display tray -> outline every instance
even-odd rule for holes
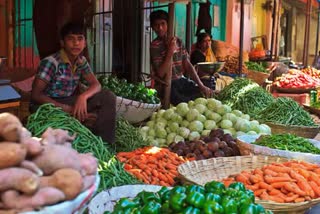
[[[320,126],[316,125],[317,126],[302,126],[290,125],[286,125],[269,122],[265,122],[265,124],[269,126],[271,129],[272,134],[282,134],[287,133],[294,134],[298,136],[308,138],[312,138],[316,137],[320,130]]]
[[[303,105],[304,108],[309,112],[318,116],[319,118],[320,116],[320,109],[315,108],[308,105]]]
[[[237,138],[236,142],[239,148],[241,155],[259,155],[274,156],[283,157],[289,159],[293,159],[305,161],[307,162],[320,164],[320,155],[309,153],[297,152],[284,150],[269,148],[269,147],[252,144],[261,136],[259,135],[244,135],[237,137]],[[312,139],[308,139],[311,144],[320,149],[320,141]]]
[[[273,89],[277,91],[277,92],[286,93],[309,93],[310,91],[316,89],[314,88],[284,88],[273,86]]]

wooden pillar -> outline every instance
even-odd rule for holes
[[[141,68],[141,45],[143,16],[141,10],[139,10],[143,2],[139,0],[118,0],[114,1],[114,5],[113,28],[113,50],[121,60],[121,70],[118,70],[117,75],[120,78],[124,78],[131,82],[137,82],[140,80]]]
[[[187,16],[186,21],[186,48],[190,54],[191,52],[191,24],[192,8],[192,4],[193,3],[189,2],[188,3],[186,6],[186,18]]]
[[[240,7],[241,7],[240,10],[240,31],[239,48],[240,46],[239,51],[239,76],[243,75],[242,74],[243,55],[243,40],[244,34],[243,36],[244,32],[244,0],[241,0]]]
[[[169,71],[166,72],[166,77],[165,81],[167,85],[165,88],[164,95],[164,101],[163,105],[164,109],[168,109],[170,106],[170,100],[171,88],[172,70],[172,59],[169,67]],[[174,3],[170,3],[169,6],[169,14],[168,33],[168,38],[172,38],[173,35],[174,37],[174,11],[175,5]]]
[[[308,64],[309,49],[309,45],[310,27],[310,21],[312,9],[312,1],[310,0],[308,0],[306,6],[306,16],[305,33],[304,42],[303,59],[303,63],[306,67]]]
[[[275,58],[278,62],[279,58],[279,42],[280,36],[279,38],[280,26],[281,11],[282,5],[282,0],[278,0],[276,15],[276,19],[275,34],[275,46],[274,44],[275,49],[274,50]]]
[[[9,67],[13,67],[14,61],[13,63],[14,57],[14,1],[10,0],[6,0],[6,12],[8,17],[7,22],[8,30],[8,37],[7,35],[8,41],[7,40],[8,44],[7,47],[8,49],[7,62],[7,66]]]

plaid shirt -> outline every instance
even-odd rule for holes
[[[165,59],[167,50],[167,44],[162,40],[158,38],[156,38],[156,39],[152,41],[150,49],[150,55],[151,59],[152,67],[154,71],[157,71]],[[172,69],[172,80],[181,78],[184,72],[184,70],[182,64],[183,60],[190,58],[180,39],[179,40],[178,38],[177,43],[179,47],[177,52],[173,54]]]
[[[50,97],[59,98],[64,97],[68,97],[73,95],[80,81],[83,80],[83,76],[93,72],[92,71],[89,64],[84,56],[79,56],[73,67],[64,51],[63,49],[48,57],[40,61],[36,77],[44,81],[48,84],[45,90],[45,94]]]

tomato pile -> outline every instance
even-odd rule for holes
[[[314,88],[318,85],[320,85],[320,80],[298,70],[294,69],[290,69],[288,73],[284,74],[280,77],[277,77],[273,85],[280,88]]]

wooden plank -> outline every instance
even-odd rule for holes
[[[16,101],[14,102],[0,103],[0,109],[8,108],[19,107],[20,105],[20,101]]]

